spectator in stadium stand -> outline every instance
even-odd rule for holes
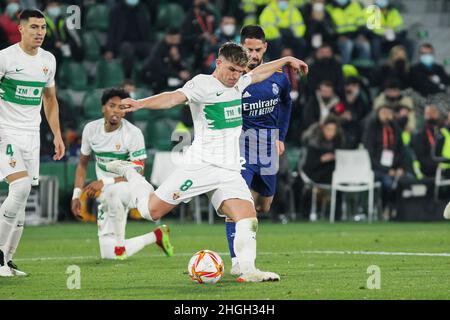
[[[332,47],[328,44],[323,44],[320,48],[316,50],[313,61],[310,65],[310,70],[307,79],[307,98],[315,94],[315,92],[322,81],[327,80],[331,82],[337,93],[343,100],[344,96],[344,77],[342,69],[342,64],[335,57]]]
[[[8,0],[4,13],[0,15],[0,30],[3,37],[6,42],[0,42],[0,49],[5,48],[20,41],[21,37],[20,33],[18,29],[19,23],[18,15],[21,8],[20,4],[18,0]]]
[[[395,79],[387,79],[384,85],[384,90],[375,98],[374,103],[374,109],[378,109],[382,106],[386,105],[392,108],[394,108],[399,105],[402,105],[408,107],[413,110],[414,105],[413,100],[410,96],[403,94],[401,90],[401,85],[399,81]],[[415,124],[412,125],[415,126]]]
[[[395,121],[401,130],[401,134],[402,142],[405,148],[405,160],[406,170],[411,176],[415,176],[416,179],[421,180],[424,176],[421,170],[420,163],[417,158],[417,156],[412,146],[412,136],[414,132],[415,128],[411,127],[409,124],[411,117],[415,117],[414,116],[413,110],[405,106],[399,105],[396,110],[395,116]]]
[[[431,104],[424,107],[424,122],[423,126],[419,128],[416,134],[414,134],[411,145],[414,151],[420,164],[420,168],[423,174],[427,177],[435,177],[438,162],[436,157],[440,156],[436,150],[436,144],[439,137],[442,124],[441,114],[437,106]]]
[[[388,0],[376,0],[374,4],[380,8],[379,23],[373,24],[370,29],[370,40],[373,60],[377,61],[382,57],[383,53],[388,52],[393,47],[397,45],[403,45],[407,50],[410,59],[413,55],[413,43],[407,37],[407,32],[404,28],[403,23],[403,19],[397,8]],[[370,23],[371,15],[372,17],[375,11],[366,10],[366,20],[368,24]]]
[[[345,82],[345,111],[340,115],[341,125],[347,137],[347,143],[350,148],[357,148],[361,141],[363,129],[363,119],[372,111],[372,107],[367,98],[363,96],[361,88],[361,81],[355,77],[349,77]]]
[[[426,43],[421,45],[419,48],[419,53],[420,57],[418,63],[412,66],[410,74],[411,78],[411,87],[425,97],[436,93],[445,92],[450,83],[450,78],[442,65],[436,63],[434,54],[435,52],[434,47],[430,44]]]
[[[365,35],[366,31],[365,26],[366,26],[364,12],[362,5],[358,1],[352,0],[330,0],[326,7],[327,11],[332,18],[335,25],[337,36],[337,42],[341,58],[343,64],[349,64],[352,60],[353,54],[353,50],[356,49],[358,58],[365,59],[371,59],[371,50],[369,41]]]
[[[143,59],[147,58],[151,50],[150,37],[149,39],[151,25],[149,15],[144,4],[137,0],[121,0],[111,9],[109,19],[109,26],[107,34],[107,42],[106,46],[105,59],[110,60],[121,56],[125,77],[131,78],[134,63],[136,58]]]
[[[272,221],[275,222],[287,223],[289,215],[295,212],[295,208],[293,202],[291,206],[291,204],[294,180],[291,168],[289,167],[289,163],[287,153],[285,152],[280,156],[279,161],[279,166],[277,174],[276,191],[270,212],[271,214]]]
[[[214,33],[218,26],[219,21],[216,21],[215,17],[212,11],[208,6],[209,2],[208,0],[194,0],[194,3],[190,10],[187,14],[181,28],[183,46],[184,45],[189,53],[193,54],[195,58],[194,65],[194,69],[201,70],[202,64],[204,60],[204,48],[206,44],[213,46],[217,43],[217,39]]]
[[[372,80],[372,84],[378,88],[382,88],[385,79],[394,79],[398,80],[401,89],[403,90],[411,86],[410,83],[410,63],[405,49],[402,45],[398,45],[393,47],[390,51],[389,57],[387,61],[376,69]]]
[[[154,48],[149,58],[145,61],[142,69],[143,79],[148,85],[154,86],[154,90],[157,92],[168,90],[168,89],[173,90],[182,86],[191,76],[187,62],[183,58],[185,55],[185,51],[182,45],[181,39],[181,35],[178,29],[174,28],[170,28],[167,32],[164,37]]]
[[[307,3],[300,8],[306,24],[306,30],[305,37],[307,45],[307,55],[320,47],[324,43],[330,43],[333,41],[335,34],[335,27],[332,19],[328,12],[325,10],[326,0],[312,0],[311,3]]]
[[[259,17],[259,23],[264,30],[268,44],[267,54],[270,60],[277,59],[281,56],[281,52],[284,46],[291,48],[294,52],[295,56],[302,59],[306,57],[307,44],[304,35],[305,37],[306,26],[302,15],[298,8],[292,3],[287,0],[272,0],[264,9]]]
[[[336,94],[333,85],[330,81],[324,80],[320,85],[314,96],[311,96],[305,106],[303,111],[302,124],[303,131],[307,129],[313,124],[317,122],[322,123],[331,113],[337,116],[341,115],[344,111],[345,106],[344,105]]]
[[[258,18],[264,9],[271,1],[272,0],[240,0],[240,6],[242,11],[243,19],[243,25],[245,26],[250,25],[254,25],[258,24]]]
[[[42,47],[47,50],[52,52],[55,56],[57,63],[61,62],[62,58],[70,58],[79,62],[83,60],[84,54],[84,48],[79,32],[74,28],[67,28],[65,21],[64,12],[62,12],[62,6],[60,2],[56,1],[48,1],[45,10],[45,19],[47,24],[46,39]]]
[[[309,128],[303,135],[303,143],[306,147],[306,157],[303,169],[306,175],[316,183],[331,184],[333,172],[335,168],[335,150],[346,148],[346,142],[345,135],[341,127],[337,118],[333,116],[329,116],[321,123],[316,123]]]
[[[441,162],[440,166],[445,170],[442,173],[445,178],[450,178],[450,112],[447,112],[447,117],[444,124],[440,130],[440,134],[437,139],[436,144],[436,149],[435,156],[437,161]]]
[[[402,142],[401,133],[400,129],[394,120],[394,110],[390,107],[385,105],[378,108],[371,119],[367,122],[364,130],[363,139],[364,147],[368,150],[371,160],[372,168],[374,172],[376,180],[382,182],[382,191],[383,219],[389,220],[391,211],[394,209],[393,205],[397,196],[396,191],[399,179],[405,176],[407,164],[405,162],[406,159],[404,146]]]
[[[217,58],[217,53],[219,49],[224,43],[228,42],[232,42],[239,43],[240,41],[239,31],[237,28],[237,24],[236,19],[232,16],[222,16],[219,28],[216,29],[215,34],[217,40],[216,44],[206,43],[204,48],[205,54],[204,53],[205,58],[203,66],[203,73],[212,73],[215,68],[215,61]]]

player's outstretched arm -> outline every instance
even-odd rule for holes
[[[122,104],[126,106],[125,112],[133,112],[143,108],[158,110],[159,109],[168,109],[180,104],[187,102],[187,97],[183,93],[179,91],[172,91],[170,92],[166,92],[159,94],[146,98],[138,100],[127,98],[122,100]]]
[[[256,68],[251,72],[252,78],[252,83],[257,83],[262,81],[268,78],[277,70],[281,68],[286,65],[289,66],[298,72],[300,72],[305,76],[308,72],[308,65],[303,61],[291,56],[287,56],[289,57],[285,57],[266,63],[262,64]]]

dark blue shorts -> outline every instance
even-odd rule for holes
[[[246,170],[241,170],[241,174],[250,189],[256,191],[261,195],[267,197],[274,196],[276,189],[276,175],[261,175],[260,170],[261,172],[261,167],[254,164],[250,164],[246,163],[244,166]]]

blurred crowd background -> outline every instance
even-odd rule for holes
[[[308,218],[311,202],[305,188],[331,184],[335,150],[365,147],[369,152],[377,181],[381,182],[379,216],[389,220],[400,216],[397,205],[404,189],[418,181],[429,186],[426,197],[430,199],[450,199],[448,191],[434,188],[437,175],[445,181],[450,163],[450,1],[446,0],[226,0],[148,0],[70,1],[0,0],[0,50],[21,40],[17,27],[19,10],[32,7],[42,9],[47,16],[47,34],[43,47],[55,54],[58,64],[56,80],[61,113],[61,121],[67,149],[65,164],[52,163],[53,148],[51,132],[45,122],[42,127],[41,174],[60,174],[60,190],[70,196],[73,185],[73,172],[78,159],[82,129],[87,122],[102,117],[100,99],[103,87],[124,86],[133,98],[142,98],[158,92],[177,89],[198,73],[212,73],[218,49],[226,41],[239,42],[240,27],[250,24],[260,24],[265,31],[268,43],[267,61],[291,54],[308,62],[311,71],[306,78],[284,69],[291,82],[293,109],[286,145],[287,153],[281,158],[278,191],[273,208],[273,220],[285,220],[294,213]],[[166,111],[141,111],[126,117],[143,130],[149,154],[146,176],[151,175],[152,153],[170,150],[176,142],[169,140],[173,131],[184,133],[193,130],[189,109],[180,106]],[[80,29],[68,28],[65,19],[75,19],[70,5],[77,5],[81,10]],[[382,153],[386,149],[393,151],[393,161],[382,160]],[[319,201],[326,203],[327,193],[318,191]],[[356,210],[364,214],[363,201],[357,201]],[[314,184],[305,183],[299,172],[304,173]],[[326,205],[321,210],[326,214]]]

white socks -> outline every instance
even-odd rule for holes
[[[10,235],[9,239],[4,247],[4,258],[6,262],[13,259],[12,258],[13,256],[16,251],[20,241],[23,232],[24,226],[25,216],[25,212],[26,204],[24,204],[19,212],[17,219],[17,221],[13,227]]]
[[[129,257],[135,254],[140,251],[145,247],[156,242],[156,237],[154,233],[155,232],[151,232],[146,234],[129,239],[125,240],[125,248],[127,256]],[[99,236],[100,251],[102,259],[116,259],[115,250],[116,242],[115,237],[109,236]]]
[[[156,237],[153,231],[150,233],[146,234],[129,239],[125,240],[125,244],[126,252],[128,257],[133,255],[141,250],[146,246],[147,246],[156,242]]]
[[[128,169],[125,174],[125,178],[126,178],[130,185],[130,192],[132,197],[136,199],[136,206],[142,217],[148,220],[153,221],[150,215],[149,201],[152,193],[153,195],[154,190],[153,186],[147,181],[145,179],[142,175],[138,173],[133,169]]]
[[[29,177],[26,177],[13,181],[9,186],[8,196],[2,204],[0,208],[0,247],[4,248],[7,244],[16,223],[20,221],[23,228],[23,223],[25,215],[25,207],[31,189],[31,185]],[[17,239],[20,240],[20,235]],[[15,246],[17,247],[18,242]]]
[[[256,269],[255,265],[256,255],[256,234],[258,227],[258,221],[256,217],[254,218],[248,218],[240,220],[236,223],[236,230],[234,242],[234,247],[235,253],[239,263],[240,271],[243,274],[254,271]]]

